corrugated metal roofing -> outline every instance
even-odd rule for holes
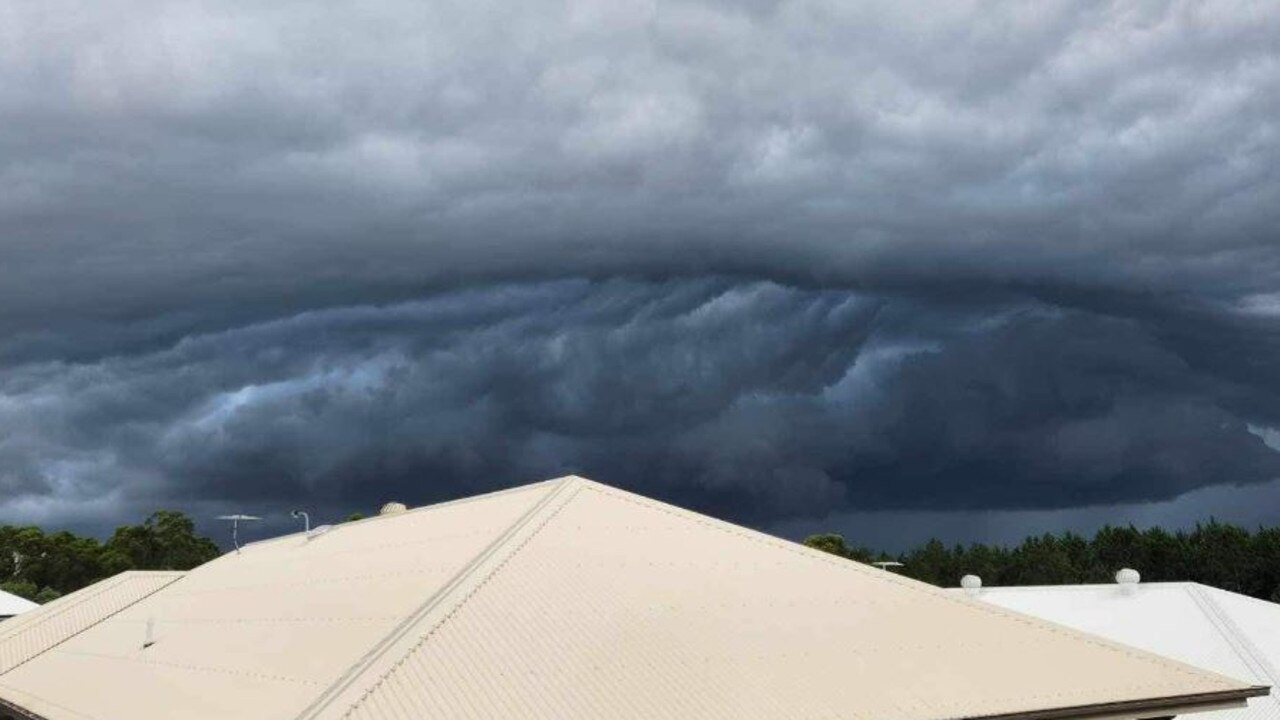
[[[0,676],[0,694],[47,718],[149,719],[246,718],[293,718],[440,590],[464,574],[468,566],[555,487],[546,483],[473,499],[340,525],[311,539],[299,534],[253,544],[198,568],[164,592],[149,597],[62,644],[39,659]],[[153,622],[155,644],[143,649],[147,619]],[[73,693],[65,679],[77,678]]]
[[[474,579],[422,615],[415,626],[313,715],[316,719],[501,718],[952,718],[993,716],[1173,695],[1215,692],[1242,685],[1164,659],[949,595],[929,586],[588,481],[571,482],[513,542],[509,553],[478,569]]]
[[[1169,712],[1235,699],[1254,690],[1245,684],[939,590],[576,477],[342,526],[310,539],[296,535],[250,546],[192,571],[186,577],[0,676],[0,696],[50,720],[270,718],[305,720],[424,718],[706,718],[895,718],[915,720],[1047,713],[1055,717],[1123,716],[1137,704],[1169,703]],[[142,648],[146,619],[155,623],[155,645]]]
[[[1193,583],[1144,583],[1134,584],[983,588],[972,595],[981,600],[1125,643],[1257,685],[1276,685],[1280,678],[1280,605]],[[1273,696],[1249,699],[1247,708],[1203,714],[1205,720],[1280,720],[1280,698]]]
[[[0,591],[0,618],[5,618],[17,615],[39,607],[37,603],[7,592]]]
[[[179,572],[129,571],[115,576],[0,623],[0,683],[4,682],[3,674],[45,652],[175,581],[184,574]]]

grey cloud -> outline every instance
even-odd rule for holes
[[[67,501],[111,502],[118,512],[168,503],[204,508],[235,502],[257,509],[307,504],[332,517],[395,497],[415,504],[576,471],[757,525],[849,509],[1063,508],[1101,503],[1164,500],[1211,485],[1264,483],[1280,477],[1280,455],[1257,428],[1280,426],[1280,387],[1252,384],[1252,402],[1242,403],[1236,384],[1188,361],[1175,345],[1162,341],[1161,318],[1111,316],[1029,300],[978,309],[870,294],[714,278],[695,281],[573,281],[509,285],[438,295],[403,304],[332,309],[186,339],[162,350],[80,363],[34,362],[11,369],[0,383],[0,477],[15,490],[4,510],[65,519]]]
[[[1015,545],[1030,536],[1069,531],[1090,534],[1106,525],[1189,530],[1211,518],[1251,528],[1273,526],[1275,521],[1273,509],[1280,498],[1280,480],[1259,485],[1210,487],[1190,492],[1173,500],[1046,510],[913,511],[836,512],[821,518],[794,519],[769,525],[770,532],[797,540],[816,532],[840,532],[855,543],[892,552],[907,551],[935,537],[949,543],[990,543]]]
[[[482,280],[638,272],[661,275],[737,272],[795,282],[858,286],[955,279],[1076,281],[1206,293],[1227,300],[1274,290],[1278,184],[1275,117],[1280,117],[1280,13],[1256,5],[1072,2],[971,6],[801,2],[527,3],[514,7],[373,2],[356,9],[301,3],[111,2],[88,8],[50,3],[7,5],[0,63],[1,230],[7,262],[0,269],[0,331],[11,359],[68,353],[67,335],[108,338],[83,353],[287,315],[312,307],[405,300],[426,289]]]
[[[0,482],[7,516],[96,525],[169,502],[212,512],[311,500],[334,514],[396,495],[413,503],[574,470],[758,524],[846,509],[1057,508],[1156,501],[1275,478],[1280,334],[1275,313],[1280,221],[1280,10],[1252,3],[1043,2],[1036,4],[777,2],[362,3],[358,8],[309,3],[111,1],[0,4]]]

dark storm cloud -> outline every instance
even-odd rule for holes
[[[1167,499],[1202,488],[1275,479],[1280,308],[1280,11],[1259,3],[987,3],[699,2],[363,3],[358,8],[299,2],[0,3],[0,480],[7,516],[94,524],[170,502],[205,509],[290,504],[305,496],[333,513],[396,496],[414,503],[573,470],[756,523],[850,508],[1048,508]]]
[[[701,2],[364,3],[357,9],[310,3],[121,2],[93,4],[13,3],[5,5],[0,41],[0,226],[7,261],[0,266],[0,332],[7,357],[60,356],[355,301],[404,299],[432,286],[529,275],[732,272],[830,284],[1009,278],[1124,283],[1231,298],[1275,291],[1280,185],[1276,118],[1280,116],[1280,11],[1255,3],[1037,3],[1035,7],[963,3]]]
[[[1167,318],[1119,317],[1034,302],[965,307],[834,290],[802,290],[764,282],[709,279],[697,281],[578,281],[498,286],[393,305],[333,309],[186,339],[163,350],[82,363],[42,362],[13,367],[0,383],[0,474],[9,490],[6,511],[39,515],[81,500],[137,512],[160,503],[210,508],[232,500],[259,510],[305,504],[331,517],[394,498],[420,503],[499,487],[574,471],[753,523],[853,509],[1057,508],[1099,503],[1163,500],[1206,486],[1262,483],[1280,477],[1280,456],[1256,430],[1280,425],[1280,388],[1193,366],[1178,343],[1165,340]],[[1272,353],[1278,330],[1273,322],[1242,338],[1237,354]]]

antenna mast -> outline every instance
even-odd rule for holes
[[[228,515],[218,516],[217,519],[231,522],[231,529],[233,544],[236,552],[240,553],[240,547],[238,543],[238,523],[241,521],[256,521],[261,520],[261,517],[244,514],[234,514]]]

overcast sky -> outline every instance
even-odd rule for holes
[[[839,0],[362,3],[0,0],[0,519],[101,533],[166,506],[207,517],[229,510],[271,515],[274,532],[299,505],[325,521],[393,499],[419,504],[574,472],[789,536],[833,527],[861,542],[895,548],[937,534],[949,540],[997,539],[1112,522],[1185,526],[1210,515],[1249,524],[1279,522],[1280,453],[1280,7],[1272,2],[846,2]]]

